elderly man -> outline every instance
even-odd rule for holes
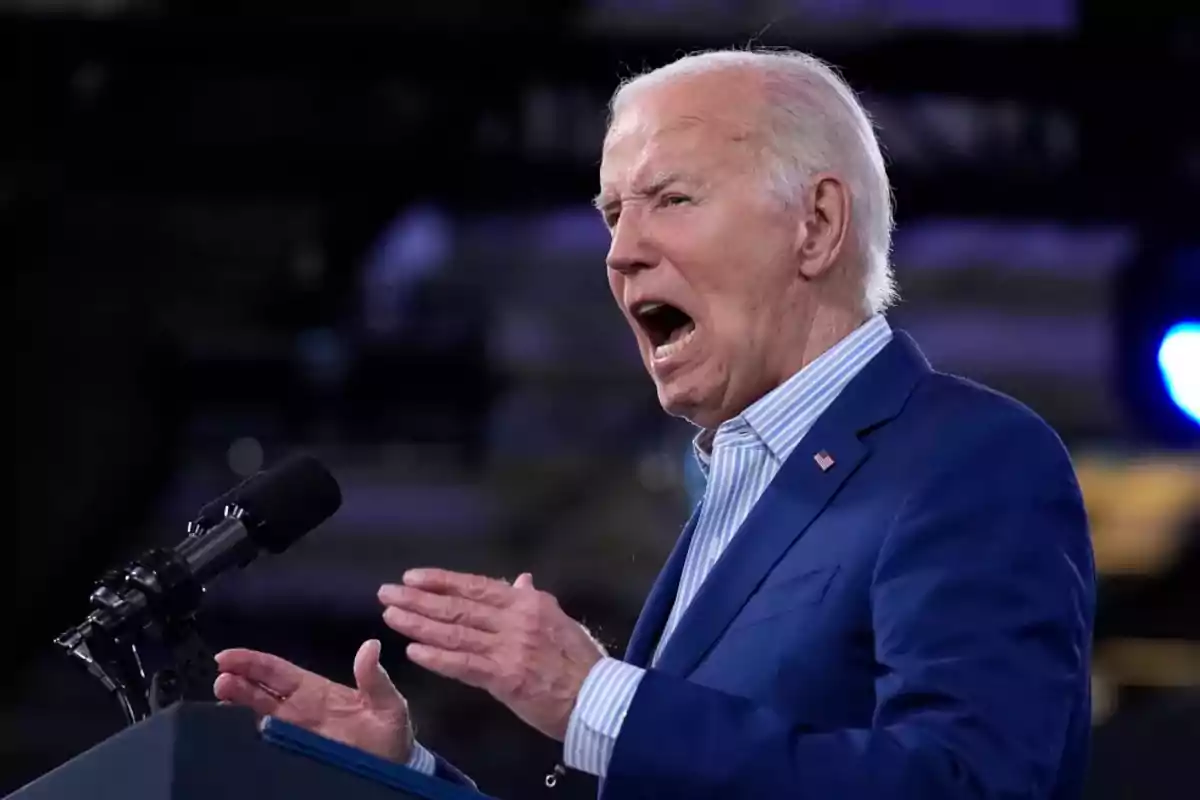
[[[603,798],[1072,798],[1080,794],[1089,740],[1089,656],[1095,577],[1086,520],[1070,460],[1057,436],[1026,407],[980,386],[933,371],[912,341],[881,316],[894,295],[888,260],[892,222],[889,183],[872,126],[852,91],[822,62],[801,53],[732,51],[689,56],[623,85],[613,100],[596,202],[612,235],[606,266],[614,297],[629,322],[664,409],[698,426],[695,454],[708,476],[704,496],[650,594],[623,660],[613,659],[526,574],[513,583],[431,569],[414,570],[378,591],[388,626],[412,640],[406,655],[424,668],[488,691],[530,725],[564,743],[564,764],[602,777]],[[413,740],[405,702],[378,665],[379,642],[363,645],[354,664],[358,689],[341,686],[266,654],[237,649],[220,653],[217,695],[447,778],[467,780]]]

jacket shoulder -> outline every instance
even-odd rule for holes
[[[918,382],[898,421],[900,429],[930,453],[939,456],[932,461],[945,464],[948,469],[969,468],[984,473],[1005,473],[1012,479],[1014,473],[1058,481],[1065,480],[1077,491],[1074,469],[1068,448],[1052,426],[1030,407],[1014,398],[977,382],[951,374],[933,372]]]

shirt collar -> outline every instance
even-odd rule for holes
[[[892,340],[892,329],[883,314],[876,314],[849,335],[827,350],[780,385],[757,400],[736,417],[721,424],[718,428],[700,430],[693,441],[693,449],[703,471],[707,473],[713,447],[719,433],[739,431],[743,436],[748,429],[779,463],[785,461],[817,419],[832,403],[850,381]]]

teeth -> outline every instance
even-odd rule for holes
[[[695,331],[695,327],[691,327],[686,333],[681,336],[676,337],[669,342],[660,345],[655,348],[653,352],[653,357],[657,360],[661,360],[669,357],[673,355],[683,348],[691,339]]]
[[[665,303],[654,301],[638,304],[635,310],[636,314],[641,315],[653,312],[665,306]]]

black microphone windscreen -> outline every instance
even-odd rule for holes
[[[301,537],[333,515],[340,507],[342,500],[339,484],[320,461],[311,456],[302,454],[288,457],[270,469],[259,473],[236,490],[236,502],[244,510],[250,535],[257,546],[273,553],[281,553]]]

